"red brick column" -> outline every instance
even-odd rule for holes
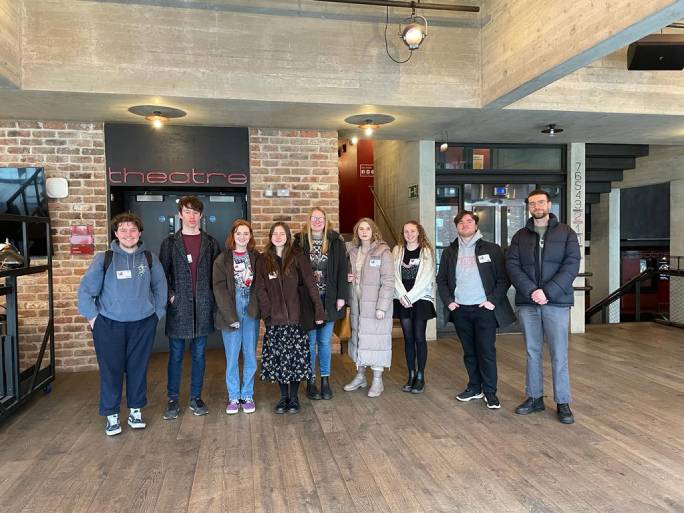
[[[251,187],[250,206],[251,218],[258,247],[262,249],[267,240],[269,228],[274,221],[281,220],[287,222],[294,233],[301,229],[311,208],[317,205],[325,208],[334,229],[339,231],[339,191],[337,143],[337,131],[328,131],[250,128],[250,167]],[[276,189],[289,189],[289,197],[275,197]],[[274,195],[270,198],[265,195],[265,190],[272,190]]]

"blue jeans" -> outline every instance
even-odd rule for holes
[[[254,376],[257,368],[256,353],[257,338],[259,325],[258,320],[251,317],[247,314],[247,308],[250,296],[249,291],[244,292],[236,291],[236,310],[240,329],[228,331],[221,330],[226,358],[226,383],[229,400],[250,399],[254,397]],[[238,365],[240,350],[243,354],[242,388],[240,386],[240,377]]]
[[[542,306],[518,306],[518,316],[523,332],[527,352],[526,395],[532,398],[538,398],[543,396],[543,345],[545,336],[548,345],[552,368],[554,399],[557,404],[569,403],[571,399],[568,359],[569,307],[564,307],[546,305]]]
[[[312,379],[316,374],[316,356],[318,353],[319,368],[321,377],[326,376],[330,376],[331,356],[331,341],[334,325],[334,321],[330,321],[316,327],[308,332],[310,344],[310,363],[312,374]]]
[[[167,387],[167,392],[169,399],[178,400],[185,348],[185,339],[175,338],[169,338],[168,382]],[[207,336],[203,336],[190,339],[191,355],[192,355],[191,372],[190,398],[201,397],[205,368],[205,349],[207,340]]]

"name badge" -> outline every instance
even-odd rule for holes
[[[234,271],[239,272],[244,271],[246,267],[245,264],[245,262],[241,262],[239,263],[235,263],[234,266]]]
[[[379,258],[371,258],[369,263],[370,267],[379,267],[381,264],[381,259]]]
[[[270,278],[268,279],[277,279],[278,275],[277,276],[277,272],[272,272],[274,273],[269,273],[268,277]]]
[[[478,255],[478,260],[480,263],[484,263],[491,262],[491,259],[489,254],[486,254],[482,255]]]
[[[130,279],[132,278],[132,274],[131,270],[118,270],[120,271],[116,271],[116,273],[117,279],[121,280],[126,279]]]
[[[413,258],[409,260],[409,266],[418,266],[420,262],[420,259],[418,258]]]
[[[186,254],[188,263],[192,263],[193,262],[192,255],[190,254]]]

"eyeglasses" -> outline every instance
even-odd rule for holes
[[[325,221],[325,217],[314,216],[310,216],[312,217],[310,218],[312,222],[323,222]]]

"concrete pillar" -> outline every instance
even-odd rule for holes
[[[584,273],[585,265],[584,251],[586,230],[585,223],[585,179],[586,175],[585,156],[585,143],[570,143],[568,147],[567,160],[568,164],[567,211],[567,222],[577,233],[582,257],[580,263],[580,273]],[[574,295],[574,306],[571,310],[570,328],[572,333],[585,333],[585,291],[576,291]],[[585,283],[585,278],[577,277],[573,286],[583,287]]]
[[[620,189],[612,189],[608,196],[609,201],[608,210],[609,225],[608,236],[608,263],[607,267],[608,281],[608,293],[611,293],[620,287],[620,273],[621,265],[620,242]],[[612,303],[608,310],[608,323],[620,323],[620,302],[619,300]],[[597,268],[597,272],[602,272],[602,268]]]
[[[670,255],[675,256],[684,256],[684,179],[670,181],[670,205],[671,209],[670,218]],[[677,323],[684,324],[684,277],[671,277],[670,284],[670,320]],[[671,259],[671,265],[676,266],[677,262],[676,259]],[[680,260],[680,269],[684,268],[684,260]]]

